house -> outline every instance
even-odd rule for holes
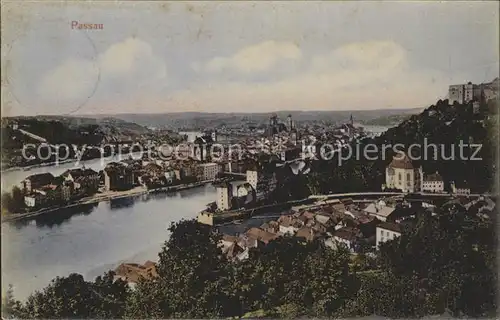
[[[45,196],[39,193],[32,193],[32,194],[24,196],[24,202],[26,206],[26,207],[30,208],[39,207],[45,202]]]
[[[344,214],[344,213],[346,210],[346,208],[344,204],[342,203],[336,203],[332,205],[331,206],[334,214]]]
[[[367,214],[372,216],[382,221],[387,221],[390,216],[395,210],[395,208],[391,206],[389,206],[383,201],[379,201],[374,203],[370,203],[363,211]]]
[[[271,241],[279,237],[277,234],[274,234],[255,227],[248,229],[248,231],[244,234],[249,238],[254,239],[261,242],[265,244],[267,244]]]
[[[359,217],[357,221],[359,222],[358,227],[363,236],[363,237],[367,238],[375,235],[376,230],[376,226],[381,222],[374,216],[370,215],[366,215]]]
[[[331,221],[330,217],[325,215],[318,214],[315,216],[315,220],[321,224],[325,226],[328,226],[331,222]]]
[[[91,191],[97,191],[99,186],[99,173],[91,169],[81,168],[76,169],[70,169],[66,171],[61,175],[65,181],[70,181],[74,183],[75,190],[82,188]]]
[[[378,249],[381,243],[394,239],[401,236],[402,232],[402,227],[400,224],[388,222],[384,222],[376,226],[376,248]]]
[[[230,246],[238,242],[238,237],[230,235],[224,234],[223,234],[219,244],[223,253],[225,253]]]
[[[107,165],[104,170],[105,189],[106,191],[125,190],[132,188],[134,184],[134,179],[132,171],[129,167],[124,164],[116,162],[112,162]]]
[[[278,233],[279,231],[279,223],[276,221],[269,221],[271,222],[267,222],[261,225],[260,228],[261,229],[270,233]]]
[[[358,231],[356,229],[349,227],[344,227],[335,231],[334,230],[333,237],[334,239],[337,243],[345,245],[351,252],[354,252],[356,247]]]
[[[133,185],[139,185],[140,183],[138,178],[144,174],[143,165],[143,161],[139,159],[136,159],[131,158],[124,160],[120,161],[120,163],[124,164],[127,168],[132,174]]]
[[[175,180],[178,181],[182,181],[185,177],[184,170],[181,168],[177,169],[174,169],[173,171],[175,176]]]
[[[468,188],[465,182],[456,184],[454,181],[450,182],[451,187],[451,191],[453,194],[462,195],[469,195],[471,192],[470,188]]]
[[[69,181],[68,182],[64,182],[63,184],[59,186],[61,195],[61,200],[67,202],[71,199],[73,193],[75,188],[74,187],[74,183],[73,183]]]
[[[233,260],[243,260],[248,258],[249,248],[256,246],[256,240],[255,243],[251,243],[244,241],[240,241],[245,237],[240,237],[224,234],[223,234],[219,244],[222,252],[228,259]]]
[[[352,198],[346,198],[341,200],[341,204],[344,206],[344,210],[346,210],[345,206],[350,206],[354,204],[354,202]]]
[[[249,248],[255,248],[258,246],[258,242],[259,242],[256,238],[252,236],[248,236],[247,234],[241,234],[238,238],[237,242],[238,246],[239,246],[246,249]]]
[[[317,236],[317,234],[313,228],[309,227],[302,227],[296,232],[295,237],[300,238],[302,238],[309,242],[314,240]]]
[[[422,191],[425,192],[440,193],[444,192],[444,182],[441,176],[437,171],[436,173],[428,175],[425,175],[424,178],[422,186]]]
[[[196,137],[193,143],[193,157],[201,161],[203,161],[207,160],[210,156],[206,151],[211,149],[210,148],[213,143],[212,136],[210,135],[202,135],[204,136],[200,136]]]
[[[241,246],[236,242],[234,242],[224,251],[223,252],[229,260],[236,260],[241,261],[249,258],[249,248],[247,247],[245,248]]]
[[[280,234],[287,235],[293,235],[302,227],[304,223],[298,219],[292,216],[282,215],[278,220],[277,222],[279,226],[278,230]]]
[[[204,163],[199,165],[200,171],[199,169],[198,180],[202,181],[215,180],[220,171],[220,165],[216,163],[212,162],[210,163]]]
[[[163,177],[164,175],[164,171],[163,167],[153,162],[151,162],[149,163],[143,167],[143,172],[151,178],[153,179]]]
[[[22,181],[21,180],[21,185],[20,187],[22,191],[26,194],[30,194],[33,190],[49,184],[54,180],[54,176],[50,173],[39,173],[41,174],[37,174],[31,175],[26,178]]]
[[[167,167],[165,170],[164,174],[167,184],[172,184],[178,180],[176,177],[176,173],[171,167]]]
[[[386,182],[383,188],[394,189],[398,189],[404,192],[418,192],[422,190],[422,180],[423,175],[422,168],[418,166],[404,153],[399,153],[393,157],[393,159],[390,164],[386,168]]]
[[[118,266],[115,270],[115,279],[120,279],[132,285],[132,286],[139,282],[140,278],[149,279],[157,278],[158,274],[156,268],[156,262],[148,261],[143,265],[135,263],[123,263]]]

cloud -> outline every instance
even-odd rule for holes
[[[45,74],[39,83],[37,91],[44,100],[51,101],[68,102],[86,98],[91,94],[97,82],[99,90],[104,92],[111,89],[116,92],[128,92],[141,86],[166,77],[166,67],[164,62],[154,54],[152,48],[148,43],[136,38],[129,38],[123,41],[110,46],[93,61],[91,60],[70,58]]]
[[[297,45],[291,42],[286,42],[266,41],[243,48],[230,57],[216,57],[206,63],[205,70],[209,72],[220,72],[226,70],[230,70],[245,74],[258,73],[268,71],[274,67],[283,60],[296,61],[302,57],[302,53],[300,49]]]
[[[52,101],[70,101],[87,97],[92,93],[95,87],[99,72],[97,64],[83,59],[70,59],[72,58],[66,60],[57,67],[49,72],[40,82],[38,88],[38,93],[46,97],[50,97]]]
[[[273,66],[277,61],[264,58],[249,59],[244,70],[240,57],[240,68],[244,71],[229,79],[222,75],[211,73],[209,79],[190,83],[175,91],[161,91],[155,92],[138,90],[132,95],[127,95],[96,106],[97,110],[106,110],[110,113],[137,112],[137,106],[148,106],[147,112],[169,112],[190,111],[213,112],[269,112],[273,110],[340,110],[423,107],[445,97],[450,79],[442,71],[412,66],[407,50],[401,45],[393,41],[381,40],[349,43],[319,54],[300,54],[302,68],[290,68],[291,72],[279,77],[274,76],[281,71]],[[132,69],[127,59],[116,63],[108,73],[119,74],[128,74]],[[196,61],[186,63],[187,67],[203,70],[207,66]],[[259,70],[259,79],[248,79],[247,74],[251,70]],[[248,47],[237,52],[231,58],[232,62],[241,52],[245,52]],[[136,50],[132,52],[141,52],[143,57],[149,50]]]
[[[403,47],[392,41],[367,41],[348,44],[334,50],[327,54],[317,55],[312,59],[312,67],[315,71],[326,70],[330,71],[335,70],[376,70],[381,72],[385,70],[393,70],[400,67],[404,67],[406,63],[407,55],[406,51]]]
[[[396,42],[382,40],[350,43],[336,48],[325,54],[312,55],[305,61],[306,69],[275,81],[245,81],[245,77],[232,81],[212,80],[208,83],[198,83],[187,89],[171,93],[168,99],[161,100],[148,97],[140,101],[148,105],[157,105],[157,113],[176,110],[214,112],[235,111],[236,107],[239,111],[266,112],[273,110],[332,110],[423,107],[445,97],[450,79],[440,71],[413,67],[408,58],[407,50]],[[259,70],[264,70],[270,63],[262,63]],[[272,70],[268,70],[267,74],[272,74]]]
[[[153,78],[161,78],[165,77],[166,71],[165,65],[159,58],[154,55],[152,48],[148,43],[136,38],[129,38],[122,42],[114,44],[107,49],[99,58],[102,73],[107,76],[117,77],[130,76],[139,73],[149,74]]]

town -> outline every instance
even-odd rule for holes
[[[339,1],[300,2],[203,2],[147,1],[52,5],[42,1],[3,1],[2,13],[2,88],[1,147],[2,319],[355,319],[498,318],[499,106],[498,16],[499,2],[361,2]]]

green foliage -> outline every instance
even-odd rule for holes
[[[496,242],[494,222],[480,220],[457,206],[447,205],[441,208],[438,216],[422,216],[414,228],[410,229],[399,238],[383,244],[380,249],[378,262],[365,255],[352,256],[346,249],[333,250],[325,247],[319,239],[309,243],[294,237],[281,237],[264,246],[251,249],[247,260],[229,263],[218,247],[220,236],[209,227],[191,220],[172,224],[170,228],[171,235],[159,255],[158,278],[141,279],[133,292],[121,281],[113,281],[113,274],[109,273],[93,282],[84,281],[82,276],[74,274],[64,278],[56,278],[48,287],[31,295],[23,305],[15,301],[11,293],[3,308],[20,318],[229,318],[256,315],[277,318],[320,317],[343,317],[376,315],[393,318],[412,318],[447,313],[454,316],[493,317],[496,310]]]
[[[19,310],[18,317],[24,318],[123,318],[126,298],[129,290],[127,284],[120,280],[113,281],[113,273],[108,273],[102,277],[98,277],[95,282],[86,282],[80,274],[72,274],[67,277],[58,277],[52,281],[50,285],[43,289],[32,294]]]
[[[359,192],[380,190],[381,186],[385,181],[385,168],[392,159],[393,153],[390,147],[399,144],[404,146],[401,150],[407,150],[411,144],[418,144],[421,148],[413,148],[412,156],[424,158],[424,151],[426,146],[434,144],[438,147],[435,154],[433,147],[428,147],[425,159],[422,163],[423,171],[427,173],[439,172],[445,181],[467,182],[472,191],[483,192],[490,191],[493,185],[495,156],[495,151],[498,145],[498,128],[496,122],[487,118],[492,115],[495,108],[491,106],[492,102],[482,102],[477,113],[473,112],[472,103],[461,105],[457,104],[450,106],[447,100],[439,100],[436,105],[432,105],[420,114],[412,116],[375,139],[364,139],[351,145],[354,154],[356,149],[361,150],[359,157],[349,157],[345,149],[343,159],[350,158],[339,162],[338,154],[331,160],[316,162],[308,178],[307,185],[311,194],[324,194],[340,192]],[[482,160],[462,160],[460,154],[460,141],[466,145],[470,144],[483,145],[476,157]],[[368,143],[376,145],[379,152],[375,160],[365,159],[362,148]],[[463,158],[469,158],[475,153],[475,148],[464,147]],[[453,154],[453,159],[447,160]],[[388,146],[387,150],[382,146]]]
[[[21,315],[21,311],[22,305],[20,301],[15,300],[14,295],[13,288],[10,284],[5,294],[2,298],[2,318],[5,319],[13,319],[18,317]]]
[[[8,213],[16,213],[21,212],[21,211],[24,207],[24,197],[19,187],[15,186],[14,186],[9,194],[6,192],[2,193],[1,199],[2,211]]]
[[[418,317],[447,312],[455,316],[484,317],[492,317],[496,309],[496,285],[497,281],[495,259],[495,246],[496,240],[493,223],[487,223],[467,216],[462,212],[453,209],[450,214],[443,213],[438,218],[428,217],[422,218],[417,227],[397,240],[385,243],[381,247],[381,272],[361,277],[361,285],[354,299],[347,301],[340,313],[341,316],[359,316],[376,314],[381,316],[398,318],[405,317]]]

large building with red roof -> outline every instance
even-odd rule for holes
[[[423,181],[423,172],[421,167],[416,165],[405,153],[400,153],[395,155],[392,161],[386,168],[386,181],[385,188],[392,189],[399,189],[405,192],[417,192],[422,191]]]

